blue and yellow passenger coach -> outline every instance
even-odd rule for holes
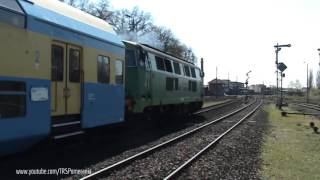
[[[52,134],[55,128],[78,125],[80,130],[74,128],[74,132],[61,132],[53,137],[58,138],[82,133],[84,129],[124,121],[124,64],[125,52],[124,45],[114,32],[112,28],[108,23],[58,1],[44,0],[6,0],[0,2],[0,155],[22,151]]]

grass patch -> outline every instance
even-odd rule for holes
[[[262,164],[261,173],[262,179],[310,179],[320,179],[320,134],[315,134],[308,124],[313,121],[316,126],[320,126],[319,120],[311,116],[293,115],[288,115],[288,117],[282,117],[280,111],[276,109],[273,105],[265,106],[265,109],[268,113],[271,130],[269,134],[265,137],[265,141],[262,147]],[[289,111],[291,110],[285,109]]]

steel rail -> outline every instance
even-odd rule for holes
[[[306,104],[296,103],[296,105],[304,107],[315,110],[320,111],[320,107],[315,107],[318,105],[314,105]]]
[[[229,101],[221,103],[220,103],[213,105],[203,108],[198,111],[193,113],[195,115],[207,112],[213,110],[224,107],[231,104],[241,101],[240,99],[234,99]]]
[[[214,124],[235,114],[245,109],[250,106],[256,102],[256,99],[255,101],[230,113],[223,116],[219,118],[200,126],[194,129],[180,135],[164,142],[154,146],[141,152],[122,160],[109,166],[95,172],[86,176],[83,177],[79,180],[84,180],[98,176],[104,173],[106,173],[126,164],[138,158],[146,155],[155,151],[156,150],[166,146],[167,145],[194,133],[212,124]]]
[[[197,158],[206,151],[212,146],[216,144],[226,135],[230,132],[236,127],[239,125],[250,116],[261,106],[262,102],[262,100],[257,107],[256,107],[246,115],[246,116],[241,119],[235,124],[233,126],[223,133],[213,141],[188,160],[167,176],[163,179],[166,180],[170,179],[172,178],[179,174],[183,169],[187,167]]]

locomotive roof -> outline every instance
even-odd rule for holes
[[[174,59],[177,60],[184,61],[182,62],[188,63],[192,65],[197,66],[194,63],[187,61],[181,58],[180,58],[168,53],[156,48],[146,44],[136,43],[138,42],[127,41],[123,41],[125,42],[133,45],[140,46],[145,49],[152,52],[159,54],[163,56],[169,57]]]
[[[55,0],[18,0],[23,8],[27,15],[37,20],[43,21],[55,26],[63,27],[63,28],[72,30],[93,37],[106,41],[110,42],[123,47],[121,40],[116,34],[111,26],[106,21],[102,20],[80,10],[70,6],[62,2]]]

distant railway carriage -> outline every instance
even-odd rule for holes
[[[128,112],[137,113],[153,113],[161,111],[165,112],[166,111],[180,112],[182,113],[195,111],[201,108],[202,104],[203,90],[203,72],[198,67],[191,63],[175,57],[147,45],[126,41],[125,40],[126,50],[126,104]]]
[[[56,138],[82,133],[81,129],[94,127],[124,121],[124,64],[125,52],[124,45],[108,23],[58,1],[44,0],[9,0],[0,2],[0,155],[22,151],[54,132]]]

